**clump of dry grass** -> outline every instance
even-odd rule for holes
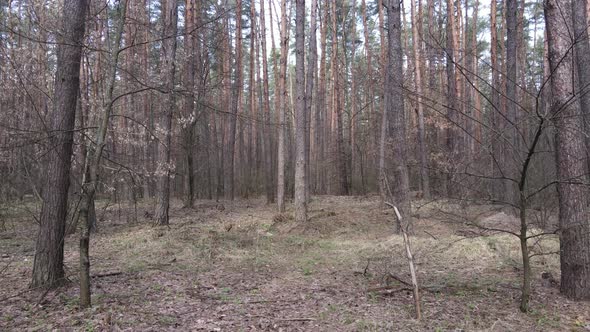
[[[279,213],[279,214],[274,215],[272,219],[273,223],[274,224],[285,223],[294,220],[294,218],[292,214],[283,213]]]

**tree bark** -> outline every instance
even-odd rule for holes
[[[91,306],[90,278],[90,262],[89,249],[91,225],[92,221],[91,214],[94,208],[94,199],[98,184],[99,172],[102,155],[106,145],[107,132],[114,102],[113,93],[116,80],[118,64],[119,63],[121,42],[126,18],[127,0],[122,0],[119,4],[119,21],[116,28],[114,45],[109,63],[107,82],[105,96],[105,103],[101,109],[102,117],[97,131],[95,137],[96,146],[89,148],[85,166],[84,176],[82,181],[83,185],[83,197],[80,210],[80,216],[82,220],[82,228],[80,238],[80,308],[86,308]]]
[[[285,211],[285,159],[286,155],[285,146],[285,127],[286,125],[285,116],[287,104],[286,76],[287,64],[288,40],[287,21],[287,11],[286,0],[281,0],[281,29],[280,33],[281,39],[280,70],[279,95],[279,118],[278,143],[277,162],[278,166],[277,185],[277,197],[278,209],[281,214]]]
[[[236,7],[236,22],[235,69],[235,75],[234,84],[232,88],[232,101],[228,139],[226,143],[227,145],[227,159],[225,164],[226,168],[225,183],[224,190],[226,199],[233,200],[235,193],[235,181],[234,177],[235,155],[237,116],[240,107],[239,102],[241,96],[242,86],[242,26],[241,22],[242,12],[242,0],[237,0]]]
[[[391,135],[391,142],[393,157],[391,162],[392,168],[392,173],[394,181],[393,186],[389,186],[388,191],[391,191],[396,202],[394,202],[400,209],[401,214],[406,216],[411,216],[409,192],[409,178],[407,164],[407,154],[406,123],[404,107],[403,88],[403,77],[399,74],[403,72],[403,54],[401,38],[401,3],[397,0],[390,0],[387,8],[388,16],[388,64],[387,71],[389,78],[389,83],[386,87],[386,111],[388,119],[389,135]],[[407,217],[408,230],[411,230],[411,219]],[[397,229],[401,227],[398,220]]]
[[[585,153],[585,142],[583,134],[582,112],[579,99],[571,97],[575,95],[572,72],[573,55],[570,51],[573,41],[568,32],[572,30],[572,4],[570,0],[544,0],[544,6],[549,52],[548,57],[551,70],[551,88],[553,96],[553,104],[551,108],[551,114],[555,130],[558,184],[560,239],[561,282],[561,292],[569,298],[579,300],[590,300],[590,240],[590,225],[588,221],[588,193],[585,159],[580,157]]]
[[[185,162],[184,191],[184,207],[191,208],[194,200],[195,177],[193,147],[194,149],[194,131],[196,122],[195,101],[195,64],[201,59],[196,59],[199,53],[195,48],[197,39],[194,32],[196,20],[195,16],[198,12],[195,7],[195,0],[185,0],[185,29],[186,33],[184,39],[185,59],[184,70],[184,87],[187,92],[184,103],[183,117],[181,125],[182,137],[183,141],[182,145]]]
[[[305,141],[306,149],[306,179],[305,183],[306,201],[310,201],[310,195],[311,165],[310,161],[311,149],[311,122],[312,106],[314,86],[316,77],[317,67],[317,45],[316,36],[317,24],[316,13],[318,9],[317,0],[312,0],[311,6],[310,23],[310,29],[308,67],[306,75],[306,89],[305,93],[306,111],[305,109],[306,125]],[[314,127],[315,133],[320,128]],[[317,108],[317,100],[316,102],[316,110]]]
[[[260,24],[261,38],[263,69],[263,111],[265,119],[264,133],[265,155],[265,166],[266,174],[265,178],[266,198],[267,204],[274,203],[275,198],[274,183],[273,181],[274,177],[272,163],[273,158],[272,141],[272,133],[271,126],[272,118],[270,110],[269,76],[268,71],[266,37],[266,30],[264,5],[265,1],[264,0],[260,2]]]
[[[295,147],[296,153],[295,180],[295,198],[294,202],[295,208],[295,221],[304,223],[307,219],[307,203],[305,191],[306,173],[306,151],[305,146],[306,141],[305,137],[306,131],[306,118],[305,114],[306,110],[305,89],[305,51],[305,32],[304,28],[305,20],[305,0],[296,0],[296,15],[295,19],[296,29],[295,44],[296,60],[295,68],[296,72],[296,82],[295,127]]]
[[[447,0],[447,19],[448,21],[446,29],[446,49],[447,61],[446,65],[447,85],[447,95],[448,103],[447,116],[448,124],[446,132],[447,156],[448,165],[446,171],[446,177],[444,193],[450,197],[457,195],[456,186],[453,182],[453,170],[451,166],[451,161],[458,157],[458,143],[457,126],[459,125],[458,106],[457,100],[458,96],[455,64],[457,51],[456,49],[457,45],[455,39],[455,13],[453,0]]]
[[[424,119],[422,82],[421,63],[421,38],[419,34],[418,23],[419,17],[416,16],[416,12],[414,4],[414,0],[412,0],[411,8],[413,41],[415,72],[415,82],[417,98],[418,137],[420,168],[420,176],[423,198],[428,199],[430,198],[430,188],[428,170],[427,156],[428,154],[425,139],[425,128]]]
[[[163,132],[162,138],[158,150],[157,186],[155,218],[158,225],[169,225],[170,188],[170,174],[172,169],[171,160],[172,126],[172,117],[175,107],[175,97],[174,93],[175,75],[175,65],[177,42],[176,38],[177,30],[178,5],[176,0],[162,0],[162,16],[164,27],[162,33],[161,71],[160,75],[166,91],[166,97],[160,106],[160,128]]]
[[[332,10],[331,14],[332,28],[332,47],[331,62],[333,82],[333,103],[332,107],[336,122],[336,144],[335,149],[337,164],[337,170],[336,174],[338,187],[337,194],[340,195],[349,195],[349,190],[348,175],[346,161],[346,155],[344,145],[343,122],[340,94],[339,65],[337,26],[337,14],[336,1],[332,0]]]
[[[492,104],[492,125],[494,129],[492,133],[491,142],[492,147],[491,164],[493,178],[499,178],[503,176],[503,169],[502,165],[503,155],[501,147],[501,139],[502,135],[501,124],[502,121],[500,99],[500,75],[501,69],[498,64],[498,52],[497,23],[497,0],[492,0],[490,13],[491,31],[491,44],[490,48],[491,56],[492,84],[491,100]],[[495,199],[502,200],[504,192],[503,186],[498,183],[500,181],[492,181],[491,186],[491,190]]]
[[[86,0],[65,0],[63,8],[63,30],[57,54],[57,66],[55,81],[53,101],[48,138],[49,143],[52,148],[46,166],[46,182],[42,193],[43,203],[40,218],[40,227],[37,239],[33,270],[31,287],[52,287],[63,283],[64,279],[63,261],[64,257],[64,242],[70,180],[71,160],[73,149],[73,138],[76,108],[80,83],[80,69],[83,41],[85,29],[85,20],[88,4]]]
[[[580,97],[580,103],[582,108],[583,124],[584,132],[588,133],[590,129],[590,46],[588,30],[587,7],[587,0],[572,0],[573,10],[573,23],[575,48],[574,49],[576,67],[578,78],[577,87],[577,93]],[[590,170],[590,137],[585,138],[586,150],[586,167]]]
[[[505,79],[506,97],[506,107],[507,127],[505,132],[503,153],[504,153],[503,164],[504,170],[510,178],[516,178],[515,163],[520,163],[520,159],[517,156],[519,152],[517,138],[517,132],[519,129],[516,122],[516,115],[518,103],[516,91],[517,85],[517,48],[518,40],[517,21],[518,7],[517,0],[506,0],[505,4],[506,8],[506,74]],[[513,181],[504,180],[504,187],[505,201],[513,204],[517,203],[516,196],[516,189]]]

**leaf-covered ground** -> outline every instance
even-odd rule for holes
[[[475,236],[477,230],[460,224],[466,220],[475,220],[485,225],[510,229],[517,222],[505,214],[484,206],[462,207],[439,203],[416,205],[413,245],[422,292],[423,320],[414,320],[413,297],[407,286],[397,280],[410,280],[401,237],[392,233],[391,212],[380,209],[377,198],[315,196],[311,204],[310,221],[303,225],[296,224],[289,213],[277,216],[274,206],[266,206],[262,200],[227,202],[198,201],[193,209],[183,209],[177,204],[171,209],[171,227],[152,227],[150,218],[151,204],[143,203],[136,208],[117,205],[99,209],[99,231],[93,235],[91,245],[93,308],[85,310],[78,309],[78,269],[77,234],[66,239],[66,270],[70,282],[64,287],[48,292],[28,289],[37,227],[25,208],[11,207],[3,213],[4,229],[0,228],[0,330],[160,331],[165,330],[226,331],[458,331],[539,331],[590,330],[590,304],[568,301],[558,293],[559,263],[556,255],[538,255],[534,259],[531,313],[523,314],[518,311],[521,266],[517,239],[510,235],[489,233],[486,237]],[[532,246],[539,254],[558,250],[556,237],[547,237]],[[557,281],[541,277],[543,272],[551,274]]]

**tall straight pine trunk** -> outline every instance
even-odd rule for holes
[[[305,31],[304,27],[305,19],[305,0],[296,0],[296,37],[295,35],[296,43],[295,49],[296,55],[296,93],[295,116],[295,160],[296,164],[295,169],[295,219],[299,222],[305,222],[307,219],[307,206],[305,182],[306,182],[306,151],[305,147],[306,143],[306,118],[305,114],[306,110],[305,89],[305,70],[304,66],[305,56],[304,52],[305,44]]]
[[[387,24],[388,30],[388,61],[387,72],[389,84],[386,87],[386,110],[388,127],[391,142],[392,152],[391,164],[393,181],[386,180],[387,191],[392,193],[395,200],[394,204],[399,208],[402,215],[406,217],[408,226],[410,223],[410,217],[409,177],[407,163],[407,153],[406,122],[404,106],[403,87],[403,54],[401,38],[401,3],[397,0],[390,0],[387,8],[388,18]],[[397,224],[398,228],[402,225]]]
[[[574,95],[573,56],[571,49],[574,40],[570,39],[569,31],[572,31],[572,0],[545,0],[544,5],[549,53],[548,55],[551,72],[551,88],[554,102],[551,106],[551,114],[555,130],[559,209],[561,280],[561,292],[570,298],[590,300],[590,224],[588,220],[588,207],[589,189],[587,185],[585,158],[585,139],[583,133],[583,121],[579,98],[570,99]]]

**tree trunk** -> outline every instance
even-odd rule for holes
[[[380,140],[378,159],[378,173],[380,196],[383,203],[387,196],[387,190],[385,184],[385,175],[386,171],[385,166],[385,149],[386,137],[388,136],[387,129],[387,116],[385,112],[385,104],[387,103],[385,93],[381,93],[381,117]],[[380,43],[380,71],[382,74],[381,80],[382,80],[383,91],[389,86],[387,70],[386,69],[386,49],[385,26],[383,10],[383,0],[377,0],[378,8],[379,29]]]
[[[344,145],[343,122],[342,108],[340,96],[339,64],[337,28],[337,14],[336,1],[332,0],[332,10],[331,14],[332,24],[332,48],[331,61],[333,81],[333,106],[332,104],[333,113],[336,117],[336,144],[335,149],[337,164],[337,170],[336,174],[338,187],[337,195],[349,195],[348,176],[346,162],[346,155]]]
[[[65,0],[63,10],[63,29],[62,40],[58,47],[54,92],[48,141],[51,147],[45,173],[46,181],[42,194],[43,202],[40,218],[40,227],[36,244],[31,287],[55,287],[64,281],[63,261],[64,257],[64,242],[70,180],[71,160],[73,149],[73,137],[75,122],[75,117],[80,81],[80,68],[85,25],[85,19],[88,4],[86,0]]]
[[[280,70],[279,95],[279,114],[278,147],[278,164],[277,187],[277,197],[278,209],[281,214],[285,211],[285,159],[286,155],[285,146],[285,127],[286,125],[285,116],[287,104],[286,74],[287,66],[288,39],[287,22],[287,11],[286,0],[281,0],[281,29],[280,33],[281,39]]]
[[[265,1],[260,1],[260,24],[261,38],[263,69],[263,105],[265,121],[264,131],[265,157],[265,169],[266,173],[265,180],[266,196],[267,204],[274,203],[275,197],[273,182],[274,177],[272,163],[273,158],[272,141],[272,134],[271,125],[272,119],[270,109],[269,79],[267,58],[266,35],[266,30],[264,4]]]
[[[507,129],[503,138],[504,142],[504,161],[503,166],[507,176],[511,178],[516,178],[515,166],[514,163],[519,163],[520,159],[517,156],[519,152],[518,148],[517,135],[518,128],[516,122],[516,115],[518,103],[516,91],[517,85],[517,46],[518,42],[517,21],[518,7],[517,0],[506,0],[505,4],[506,18],[506,30],[507,34],[506,45],[506,70],[505,82],[506,94],[506,107]],[[513,181],[504,180],[504,185],[505,201],[512,204],[516,204],[516,189]]]
[[[160,125],[163,132],[163,136],[158,149],[158,158],[156,202],[155,218],[158,225],[169,225],[170,188],[171,158],[172,130],[172,118],[175,107],[175,97],[174,93],[175,75],[175,64],[177,41],[176,43],[178,8],[177,0],[162,0],[162,12],[164,28],[162,33],[163,37],[161,57],[161,71],[160,75],[166,91],[166,99],[161,103],[160,110]]]
[[[493,128],[491,140],[492,149],[491,160],[492,175],[494,179],[498,179],[503,175],[502,160],[503,155],[501,147],[501,139],[502,135],[501,126],[502,119],[500,101],[500,70],[498,63],[498,57],[497,20],[497,5],[496,0],[492,0],[490,13],[491,23],[491,45],[490,49],[491,55],[492,85],[491,101],[492,105],[492,126]],[[492,181],[491,187],[494,199],[502,200],[504,192],[503,187],[498,181]]]
[[[366,70],[366,74],[369,79],[366,93],[366,97],[368,101],[369,113],[368,119],[371,129],[374,123],[378,123],[378,119],[375,117],[374,104],[374,90],[373,67],[372,60],[373,56],[370,44],[366,0],[362,0],[362,15],[365,46],[365,54],[367,61]],[[369,152],[371,155],[371,159],[367,158],[369,163],[369,168],[374,167],[375,154],[377,143],[375,139],[375,135],[371,132],[367,132],[369,143]],[[364,194],[366,190],[364,175],[361,171],[362,193]],[[361,161],[361,170],[363,165]]]
[[[423,94],[422,87],[421,58],[421,39],[419,35],[418,23],[419,17],[416,16],[416,12],[414,4],[414,0],[412,0],[411,8],[413,41],[415,72],[415,82],[417,98],[418,132],[419,157],[420,163],[420,176],[423,198],[428,199],[430,198],[430,189],[427,159],[428,154],[425,139],[425,132],[424,115],[422,95]]]
[[[568,0],[544,0],[544,6],[549,52],[549,62],[552,74],[551,81],[551,88],[553,96],[553,104],[551,108],[552,119],[555,127],[558,184],[560,239],[561,281],[561,292],[569,298],[579,300],[590,300],[590,230],[590,225],[587,220],[588,214],[588,200],[589,196],[585,164],[585,158],[581,158],[585,151],[585,141],[583,133],[582,113],[579,99],[570,99],[575,95],[572,71],[573,56],[570,49],[574,41],[569,38],[572,27],[572,3]]]
[[[225,199],[234,200],[235,184],[234,174],[235,158],[236,133],[237,121],[237,115],[240,107],[239,102],[241,96],[242,86],[242,26],[241,22],[242,12],[242,0],[237,0],[236,7],[236,41],[235,52],[236,56],[235,65],[235,77],[232,94],[232,103],[230,119],[228,139],[226,143],[227,145],[227,159],[225,162],[226,169],[225,174]]]
[[[390,0],[387,10],[388,14],[388,65],[387,70],[389,78],[389,83],[386,87],[386,111],[388,119],[389,135],[391,135],[391,144],[393,153],[391,162],[392,166],[392,173],[394,181],[392,186],[388,186],[388,191],[392,192],[396,204],[400,209],[401,214],[406,216],[411,216],[409,192],[409,178],[407,164],[407,155],[406,122],[404,108],[403,77],[399,74],[403,72],[403,54],[401,38],[401,3],[397,0]],[[411,227],[411,219],[407,217],[408,231]],[[398,220],[397,228],[401,227]]]
[[[324,20],[320,20],[320,41],[321,53],[318,83],[319,84],[316,105],[316,133],[315,138],[317,149],[315,160],[316,177],[315,178],[315,192],[319,194],[325,194],[327,190],[326,185],[326,169],[325,165],[327,144],[327,91],[327,31],[328,29],[327,18],[329,11],[328,3],[324,1]]]
[[[451,166],[451,161],[455,161],[458,156],[458,141],[457,128],[459,121],[457,102],[458,95],[456,82],[455,63],[456,59],[455,22],[454,0],[447,0],[447,19],[448,21],[446,29],[446,47],[447,61],[446,65],[448,106],[447,113],[448,126],[446,132],[447,154],[447,158],[449,165],[446,170],[445,193],[451,197],[456,196],[457,192],[455,186],[453,176],[454,171]]]
[[[195,59],[199,53],[195,48],[197,40],[194,32],[196,20],[195,16],[198,12],[195,7],[195,0],[185,0],[186,9],[185,18],[185,29],[186,33],[184,39],[185,58],[184,71],[184,87],[187,92],[184,104],[183,116],[181,125],[182,129],[182,137],[183,141],[182,145],[185,161],[184,192],[184,207],[191,208],[194,200],[195,176],[193,150],[194,146],[194,130],[196,121],[195,102],[195,64],[201,59]]]
[[[306,80],[306,98],[305,96],[306,106],[305,114],[306,120],[306,131],[305,136],[306,144],[306,177],[305,185],[306,201],[309,202],[310,198],[311,162],[310,164],[311,146],[311,117],[312,111],[313,91],[316,77],[317,65],[317,50],[316,33],[317,27],[316,12],[318,9],[317,0],[312,0],[311,6],[310,23],[310,31],[309,52],[307,73]],[[314,130],[317,132],[318,128],[314,126]],[[316,103],[316,110],[317,108],[317,101]]]
[[[307,203],[305,191],[306,173],[306,152],[305,145],[306,141],[305,137],[306,131],[306,118],[305,114],[306,110],[305,89],[305,56],[304,52],[305,44],[305,32],[304,28],[305,20],[305,0],[296,0],[296,18],[295,16],[296,32],[295,41],[296,63],[295,67],[296,73],[296,94],[295,117],[295,148],[296,152],[295,183],[295,198],[294,202],[295,212],[295,221],[304,223],[307,219]]]
[[[94,141],[97,145],[88,149],[88,155],[85,166],[84,176],[82,181],[83,185],[83,197],[80,210],[80,214],[82,221],[82,228],[80,238],[80,308],[90,307],[91,303],[90,280],[90,261],[89,250],[90,234],[92,218],[91,214],[94,207],[94,199],[98,183],[100,164],[103,152],[106,146],[107,132],[114,102],[113,93],[115,85],[120,54],[121,41],[125,24],[127,5],[127,0],[122,0],[119,4],[119,20],[115,34],[115,39],[114,48],[112,51],[108,71],[107,83],[105,97],[105,103],[102,108],[101,112],[102,117]]]
[[[590,129],[590,46],[588,30],[587,10],[587,0],[572,0],[573,10],[573,23],[575,48],[574,49],[576,67],[578,78],[577,87],[577,93],[580,97],[580,102],[582,110],[584,132],[588,133]],[[586,167],[590,170],[590,136],[585,138],[586,150]]]
[[[249,80],[249,114],[250,120],[247,125],[248,136],[247,175],[245,179],[246,193],[248,197],[254,189],[254,186],[257,180],[257,151],[258,147],[257,140],[257,126],[258,120],[257,116],[256,99],[255,87],[256,87],[255,73],[256,51],[256,19],[255,4],[253,1],[250,6],[250,47]]]

